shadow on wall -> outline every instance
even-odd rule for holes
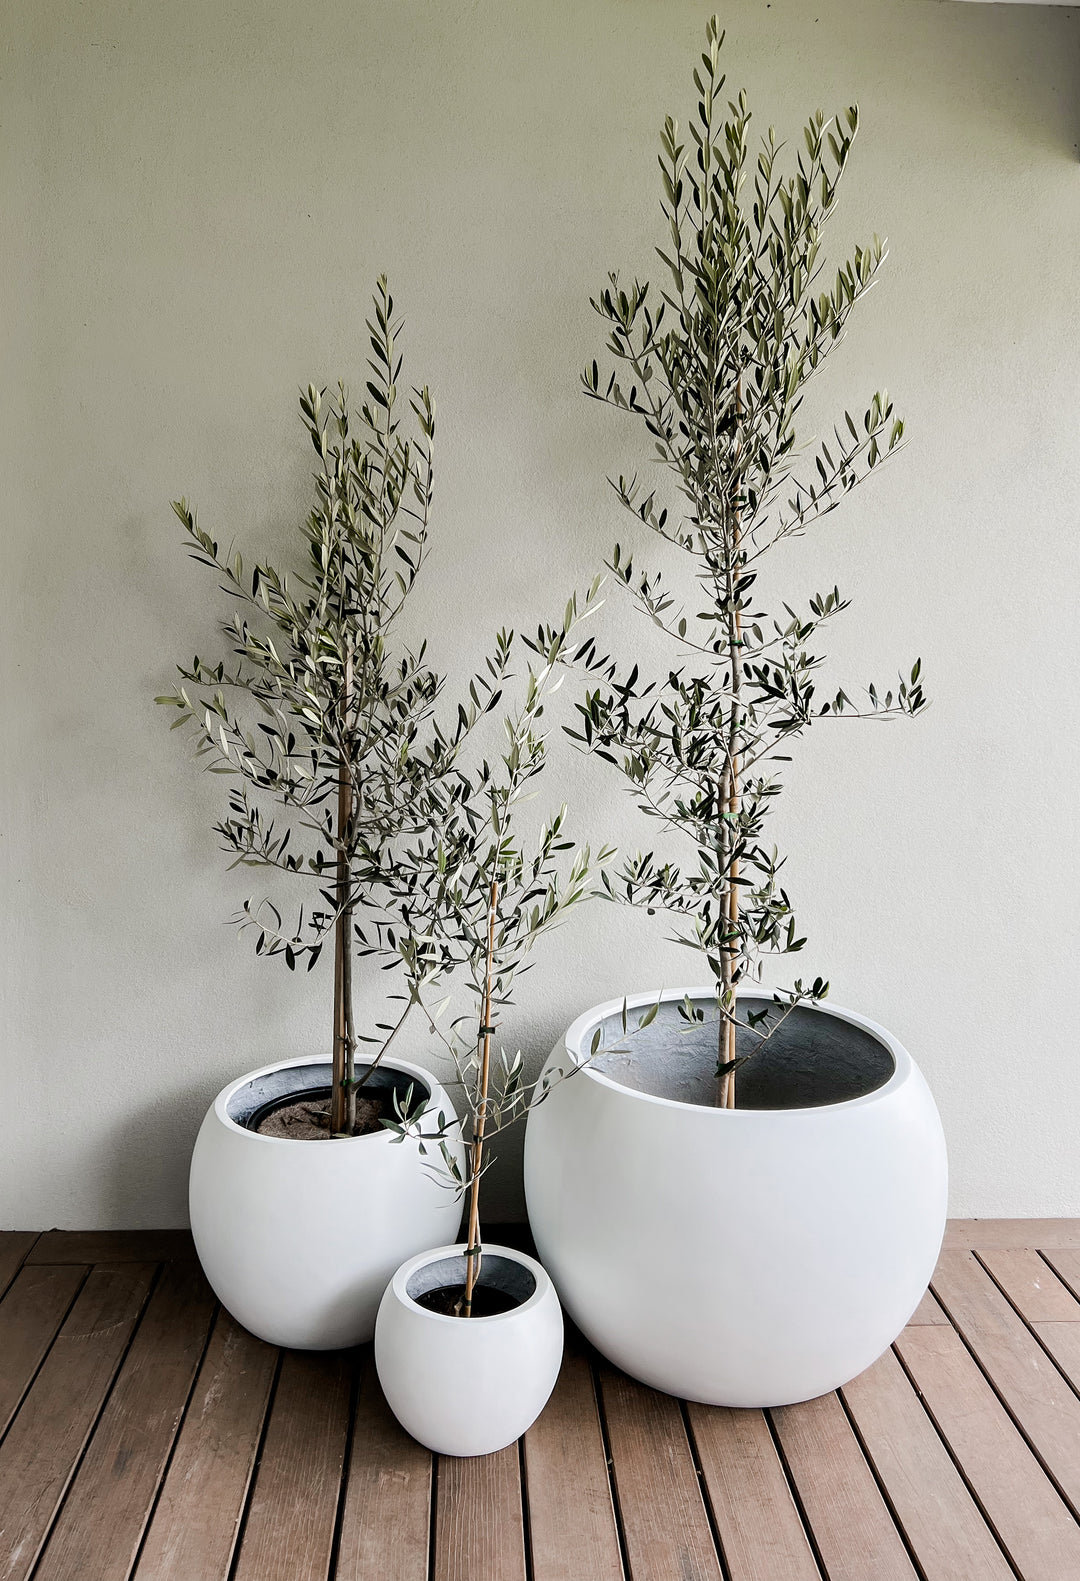
[[[132,1106],[112,1128],[98,1155],[106,1162],[100,1182],[98,1216],[103,1227],[123,1226],[134,1229],[180,1228],[188,1226],[187,1181],[191,1152],[204,1115],[218,1089],[209,1090],[205,1082],[188,1082],[157,1097],[154,1101]],[[140,1212],[137,1205],[148,1204],[148,1212]]]

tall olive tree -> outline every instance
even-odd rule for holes
[[[291,971],[302,959],[311,970],[330,941],[334,956],[331,1135],[353,1134],[358,1079],[352,979],[354,955],[377,955],[405,972],[404,1008],[365,1037],[376,1065],[443,960],[419,885],[407,886],[403,845],[439,818],[453,792],[457,754],[479,717],[496,706],[512,640],[504,635],[445,731],[435,716],[444,680],[427,662],[424,643],[410,648],[397,627],[426,556],[433,495],[434,404],[426,386],[415,390],[409,403],[415,431],[408,437],[400,390],[400,326],[385,278],[380,278],[367,328],[371,353],[365,399],[354,416],[344,385],[330,400],[312,386],[300,397],[301,415],[317,457],[315,504],[298,529],[306,552],[303,568],[291,577],[260,561],[247,572],[240,553],[222,552],[184,499],[174,503],[196,562],[212,570],[237,607],[222,629],[231,649],[230,659],[179,666],[181,687],[158,701],[179,710],[175,725],[191,725],[198,755],[234,781],[217,833],[237,864],[281,871],[311,890],[287,924],[272,900],[247,901],[236,920],[254,931],[256,953],[281,957]]]
[[[677,939],[704,954],[717,988],[719,1103],[735,1105],[736,1032],[764,1040],[798,1002],[823,998],[828,984],[797,982],[765,1011],[742,1013],[736,992],[766,952],[796,952],[802,945],[766,826],[793,743],[813,722],[845,716],[914,714],[924,706],[919,663],[884,693],[871,684],[859,704],[843,689],[819,696],[817,635],[849,604],[836,588],[812,595],[803,608],[762,609],[756,580],[770,549],[802,534],[837,506],[898,445],[904,428],[883,391],[873,395],[859,418],[846,411],[827,441],[800,445],[796,425],[808,385],[839,345],[848,316],[872,285],[886,252],[876,237],[827,274],[821,234],[833,215],[858,126],[854,106],[832,122],[815,113],[786,172],[773,128],[752,148],[746,96],[724,102],[719,59],[724,37],[714,16],[694,79],[699,103],[686,140],[670,117],[664,124],[659,161],[667,239],[657,251],[665,272],[660,290],[613,275],[592,304],[606,325],[610,374],[593,361],[583,374],[585,393],[642,424],[651,458],[672,487],[620,476],[613,488],[628,514],[684,557],[697,587],[685,608],[658,571],[638,571],[631,553],[616,545],[609,569],[673,646],[669,668],[652,680],[585,645],[577,652],[597,680],[582,707],[581,742],[622,769],[642,810],[689,839],[694,859],[683,867],[644,854],[626,860],[612,893],[675,917]],[[701,1020],[705,1012],[686,1002],[683,1014]]]

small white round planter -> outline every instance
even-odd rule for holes
[[[484,1317],[461,1318],[430,1312],[413,1299],[428,1290],[465,1281],[464,1245],[444,1246],[410,1259],[396,1272],[382,1299],[375,1332],[375,1356],[380,1383],[395,1417],[412,1436],[435,1453],[472,1457],[495,1452],[513,1442],[532,1425],[550,1396],[561,1365],[563,1342],[562,1312],[552,1284],[540,1263],[520,1252],[500,1246],[485,1247],[480,1280],[519,1298],[520,1304],[505,1313]]]
[[[878,1024],[832,1006],[797,1012],[816,1053],[789,1061],[779,1077],[801,1089],[803,1107],[718,1109],[639,1092],[588,1065],[557,1085],[529,1118],[524,1162],[528,1210],[538,1250],[571,1317],[608,1359],[649,1385],[691,1400],[735,1407],[776,1406],[813,1398],[844,1384],[876,1360],[901,1331],[927,1286],[940,1249],[946,1217],[947,1162],[941,1124],[926,1082],[905,1049]],[[577,1020],[550,1057],[547,1071],[570,1070],[586,1061],[597,1025],[619,1023],[622,1000],[595,1007]],[[657,1017],[675,1059],[674,1006]],[[834,1094],[852,1090],[862,1095],[815,1105],[815,1082]],[[656,1002],[656,992],[628,998],[631,1013]],[[740,1070],[743,1092],[753,1098],[752,1062]],[[691,998],[714,1002],[711,990],[690,990]],[[683,990],[662,997],[677,1003]]]
[[[378,1304],[389,1278],[404,1258],[457,1232],[461,1209],[455,1194],[431,1177],[414,1141],[395,1142],[386,1130],[348,1139],[301,1141],[259,1135],[244,1124],[265,1102],[330,1085],[331,1065],[309,1059],[285,1061],[245,1075],[221,1091],[204,1119],[193,1153],[189,1187],[190,1218],[195,1245],[206,1276],[223,1305],[248,1330],[272,1344],[303,1349],[330,1349],[355,1345],[372,1338]],[[430,1094],[425,1112],[454,1115],[450,1098],[426,1070],[395,1059],[373,1073],[370,1086],[377,1091],[414,1082],[416,1091]]]

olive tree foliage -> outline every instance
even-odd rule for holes
[[[606,326],[610,374],[594,360],[583,373],[584,393],[643,425],[652,457],[673,488],[632,476],[611,480],[620,504],[635,521],[687,559],[697,589],[692,603],[683,605],[658,570],[638,570],[632,553],[617,544],[608,567],[645,616],[671,640],[673,655],[667,672],[650,679],[584,643],[573,656],[592,671],[593,685],[581,707],[580,742],[621,769],[642,811],[689,839],[694,856],[683,866],[642,853],[626,859],[610,887],[617,898],[671,915],[677,940],[704,954],[717,989],[719,1103],[733,1105],[737,1030],[754,1050],[798,1003],[823,999],[827,983],[797,981],[762,1012],[743,1013],[736,998],[740,983],[759,974],[763,955],[802,949],[777,850],[764,837],[792,745],[811,725],[829,718],[916,714],[925,704],[918,663],[887,690],[871,684],[857,701],[843,688],[823,698],[818,689],[820,631],[849,605],[837,588],[816,592],[803,604],[764,610],[756,585],[761,561],[770,549],[811,529],[898,447],[904,428],[885,392],[874,393],[860,416],[846,412],[825,441],[800,444],[796,425],[808,385],[840,343],[849,314],[871,287],[886,252],[876,237],[827,274],[821,234],[834,212],[859,122],[854,106],[831,122],[815,113],[786,172],[773,128],[753,148],[746,96],[724,102],[719,59],[724,37],[714,16],[694,79],[699,103],[686,140],[673,119],[665,120],[659,161],[667,239],[657,251],[665,271],[661,290],[612,275],[592,304]],[[682,1014],[700,1021],[706,1012],[686,1001]]]
[[[410,863],[424,860],[428,831],[460,805],[459,753],[480,718],[497,708],[513,645],[512,633],[501,633],[490,656],[445,724],[436,715],[445,682],[427,660],[425,643],[411,648],[396,629],[427,555],[434,480],[435,407],[427,387],[416,388],[402,413],[400,332],[387,282],[380,277],[367,327],[371,354],[364,401],[354,416],[343,384],[333,397],[311,386],[300,398],[301,416],[317,457],[315,504],[298,529],[306,552],[303,569],[291,577],[262,561],[246,569],[240,552],[223,551],[183,498],[174,504],[195,561],[212,572],[236,606],[222,629],[231,651],[227,660],[195,659],[179,668],[180,689],[156,700],[177,710],[175,726],[190,726],[199,758],[233,781],[217,834],[237,865],[276,870],[310,889],[287,920],[272,899],[247,900],[236,920],[254,935],[256,953],[312,969],[328,943],[334,951],[332,1134],[353,1134],[358,1085],[352,982],[353,956],[374,956],[405,974],[392,1018],[363,1036],[371,1068],[382,1058],[405,1018],[454,955],[434,928],[435,890]]]
[[[470,772],[460,767],[440,825],[429,824],[410,848],[404,868],[412,885],[409,898],[432,923],[432,946],[449,969],[463,972],[473,1003],[470,1011],[442,1025],[449,999],[423,1011],[453,1064],[467,1129],[464,1170],[450,1145],[456,1132],[453,1116],[424,1114],[422,1106],[400,1105],[396,1119],[385,1122],[400,1140],[410,1136],[434,1156],[436,1172],[468,1200],[467,1275],[459,1315],[471,1317],[474,1285],[481,1269],[480,1182],[491,1161],[491,1141],[545,1098],[555,1078],[526,1079],[522,1054],[494,1044],[513,1001],[514,981],[531,965],[533,948],[580,903],[603,891],[598,880],[615,851],[574,845],[566,836],[567,808],[562,806],[536,829],[522,828],[522,808],[538,793],[535,783],[547,762],[547,736],[543,721],[546,700],[565,678],[561,666],[579,625],[597,606],[598,578],[579,607],[576,597],[568,602],[561,625],[548,627],[545,643],[530,642],[541,661],[528,669],[521,706],[502,720],[502,751]]]

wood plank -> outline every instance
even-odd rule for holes
[[[1080,1392],[1080,1326],[1069,1322],[1041,1322],[1033,1325],[1035,1333],[1060,1370],[1070,1381],[1075,1391]]]
[[[492,1581],[526,1581],[519,1450],[515,1444],[493,1454],[474,1458],[438,1457],[433,1581],[477,1581],[490,1577]]]
[[[907,1323],[916,1325],[927,1324],[946,1324],[950,1321],[929,1289],[922,1298],[916,1310],[909,1319]]]
[[[89,1574],[123,1578],[131,1571],[205,1345],[215,1304],[209,1287],[197,1264],[168,1264],[150,1299],[80,1467],[35,1572],[35,1581],[84,1581]]]
[[[38,1232],[6,1231],[0,1233],[0,1297],[4,1293],[15,1278],[38,1238]]]
[[[631,1581],[721,1581],[721,1571],[679,1403],[672,1397],[652,1391],[606,1365],[601,1371],[601,1391]]]
[[[347,1353],[289,1351],[284,1353],[235,1573],[236,1581],[327,1581],[345,1456],[353,1364]]]
[[[999,1252],[980,1255],[980,1261],[989,1266],[991,1272],[1075,1391],[1080,1393],[1080,1301],[1074,1291],[1080,1292],[1080,1252],[1057,1250],[1043,1255],[1026,1251]],[[1071,1286],[1056,1272],[1051,1260],[1062,1260],[1062,1268],[1076,1282]]]
[[[985,1373],[1075,1512],[1080,1512],[1080,1399],[971,1252],[956,1251],[944,1255],[934,1276],[934,1290],[953,1323],[975,1352]]]
[[[1040,1254],[1032,1249],[1009,1248],[979,1252],[975,1254],[1028,1323],[1080,1321],[1080,1303]]]
[[[917,1581],[915,1570],[836,1393],[770,1412],[793,1480],[830,1581]]]
[[[5,1581],[22,1581],[30,1573],[145,1303],[155,1271],[153,1264],[92,1269],[0,1449],[0,1577]]]
[[[0,1438],[6,1430],[50,1345],[58,1332],[88,1270],[70,1265],[63,1268],[25,1267],[19,1272],[0,1305]]]
[[[1035,1321],[1033,1325],[1040,1341],[1077,1392],[1080,1392],[1080,1325],[1074,1326],[1075,1320],[1071,1312],[1068,1320]],[[1055,1275],[1063,1281],[1072,1299],[1080,1301],[1080,1251],[1052,1250],[1044,1254],[1044,1260]]]
[[[820,1581],[820,1572],[797,1510],[765,1416],[761,1411],[712,1407],[690,1403],[687,1408],[691,1430],[720,1541],[729,1581]]]
[[[220,1308],[136,1570],[137,1581],[226,1581],[247,1496],[278,1359],[278,1351],[248,1333]]]
[[[987,1250],[1003,1248],[1080,1248],[1080,1219],[1017,1219],[950,1219],[947,1224],[943,1246],[945,1250],[968,1249]]]
[[[101,1231],[70,1231],[50,1230],[41,1234],[26,1259],[28,1263],[75,1264],[182,1261],[195,1260],[196,1256],[190,1230],[171,1230]]]
[[[542,1415],[524,1437],[524,1455],[533,1581],[623,1581],[623,1570],[604,1445],[590,1361],[582,1338],[573,1331],[568,1333],[564,1358],[557,1385]]]
[[[1063,1577],[1080,1576],[1080,1529],[953,1327],[927,1326],[906,1328],[895,1346],[925,1405],[962,1468],[967,1481],[1004,1549],[1025,1581],[1063,1581]]]
[[[1044,1259],[1066,1285],[1076,1298],[1080,1300],[1080,1249],[1048,1249],[1043,1252]]]
[[[385,1403],[370,1347],[364,1361],[346,1483],[344,1513],[334,1581],[428,1581],[433,1462],[431,1453],[406,1434]]]
[[[887,1495],[894,1513],[921,1568],[924,1581],[1011,1581],[1014,1574],[894,1353],[890,1351],[841,1391],[865,1451]]]

